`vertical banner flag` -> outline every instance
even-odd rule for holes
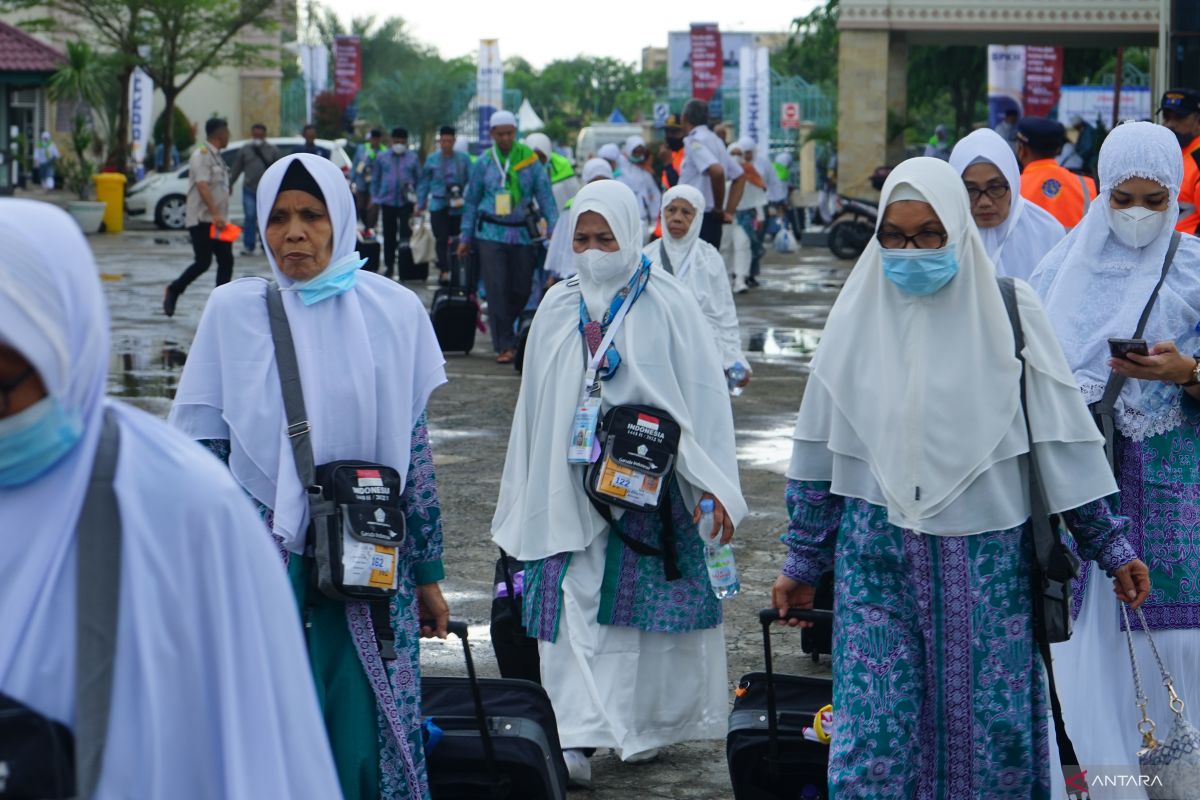
[[[339,35],[334,38],[334,93],[339,101],[345,104],[352,102],[361,88],[362,69],[361,64],[361,41],[359,36],[351,35]]]
[[[739,53],[739,84],[740,108],[739,135],[756,141],[756,153],[765,154],[769,151],[770,127],[770,81],[769,50],[764,47],[741,47]]]
[[[478,63],[477,80],[477,105],[479,117],[479,141],[483,146],[490,141],[490,117],[495,111],[503,109],[503,66],[499,55],[498,39],[481,39]]]
[[[316,95],[328,88],[328,51],[324,45],[318,45],[304,44],[299,46],[302,78],[304,82],[305,96],[306,122],[312,123],[312,116],[313,100]]]
[[[130,121],[131,155],[138,179],[142,178],[153,121],[152,117],[154,85],[150,77],[140,68],[136,68],[130,78],[130,92],[129,99]]]
[[[716,23],[692,23],[690,29],[690,60],[692,83],[692,96],[703,101],[711,101],[721,86],[723,74],[723,58],[720,33]]]
[[[1005,113],[1011,108],[1021,115],[1025,96],[1025,46],[1021,45],[1012,46],[988,45],[988,125],[993,128],[1003,119]]]
[[[1024,116],[1047,117],[1059,101],[1062,86],[1063,66],[1063,52],[1061,47],[1039,46],[1026,46],[1024,61]]]

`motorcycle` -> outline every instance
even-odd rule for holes
[[[832,253],[838,258],[848,260],[855,259],[862,254],[875,232],[878,216],[878,203],[872,200],[838,195],[835,213],[827,229],[828,245]],[[871,183],[874,188],[881,189],[891,171],[892,167],[879,167],[871,176]]]

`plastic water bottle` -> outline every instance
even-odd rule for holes
[[[1159,381],[1149,381],[1143,389],[1140,405],[1142,411],[1147,414],[1154,415],[1169,405],[1174,397],[1180,390],[1176,384]],[[1177,340],[1177,349],[1182,354],[1190,356],[1200,351],[1200,322],[1188,335]]]
[[[738,385],[745,379],[748,374],[747,368],[739,362],[735,362],[727,372],[727,378],[729,390],[731,395],[736,397],[741,395],[743,391],[742,387]]]
[[[710,581],[715,595],[722,600],[732,597],[741,591],[732,547],[728,544],[719,544],[720,536],[710,537],[714,522],[713,516],[714,504],[711,499],[703,499],[700,504],[701,514],[698,531],[705,544],[704,555]]]

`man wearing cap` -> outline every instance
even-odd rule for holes
[[[1022,169],[1021,193],[1024,198],[1048,211],[1068,230],[1078,224],[1097,193],[1095,184],[1091,178],[1073,173],[1056,162],[1065,140],[1065,132],[1061,123],[1047,118],[1027,117],[1019,121],[1017,157]]]
[[[469,156],[455,150],[456,130],[450,126],[442,126],[439,131],[439,148],[427,157],[422,169],[417,191],[417,215],[422,214],[428,208],[430,215],[430,223],[435,240],[439,272],[443,282],[449,278],[449,265],[448,252],[450,241],[460,233],[465,193],[472,165]]]
[[[649,154],[642,136],[634,135],[627,138],[621,150],[619,161],[620,171],[615,178],[630,188],[638,199],[644,232],[649,235],[658,217],[661,198],[661,192],[650,168]]]
[[[1159,109],[1162,119],[1162,125],[1172,131],[1180,143],[1183,159],[1184,173],[1179,195],[1180,215],[1176,228],[1180,232],[1197,234],[1200,223],[1200,127],[1200,92],[1190,89],[1170,89],[1163,95]]]
[[[515,323],[529,299],[537,256],[535,237],[537,215],[532,207],[535,200],[546,221],[547,236],[552,232],[558,217],[557,206],[545,168],[530,146],[516,142],[516,118],[510,111],[496,111],[490,119],[492,147],[482,153],[472,169],[465,197],[461,237],[458,252],[460,258],[467,258],[473,245],[477,248],[488,301],[489,326],[498,363],[509,364],[515,360],[517,344]]]
[[[392,142],[389,150],[378,155],[374,160],[371,184],[371,203],[380,209],[384,238],[384,251],[385,277],[391,277],[394,271],[398,239],[401,245],[407,245],[411,235],[409,224],[416,198],[416,190],[419,180],[420,163],[417,155],[408,149],[408,130],[398,126],[392,130]]]
[[[550,138],[545,133],[533,133],[526,137],[525,142],[534,152],[547,171],[560,217],[570,201],[581,187],[582,183],[568,159],[554,151]]]
[[[378,208],[372,206],[370,192],[374,163],[377,157],[387,150],[382,129],[370,129],[368,140],[358,146],[353,159],[352,174],[352,184],[355,194],[356,210],[360,220],[367,230],[372,230],[376,225]]]
[[[693,186],[704,195],[706,206],[699,238],[720,249],[723,224],[732,223],[744,189],[745,179],[742,168],[728,155],[726,144],[708,128],[708,103],[693,98],[685,104],[680,122],[684,134],[685,154],[680,170],[679,182]],[[727,193],[725,181],[730,181]]]

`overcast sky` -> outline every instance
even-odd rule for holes
[[[668,31],[687,29],[689,22],[717,22],[723,29],[754,32],[787,30],[793,18],[807,13],[820,0],[725,0],[612,0],[577,3],[554,0],[419,0],[396,4],[377,0],[326,0],[344,19],[376,13],[380,18],[392,15],[404,17],[417,39],[437,47],[444,58],[477,53],[480,38],[498,38],[502,58],[518,55],[540,68],[550,61],[580,55],[611,56],[627,62],[639,62],[643,46],[666,46]]]

